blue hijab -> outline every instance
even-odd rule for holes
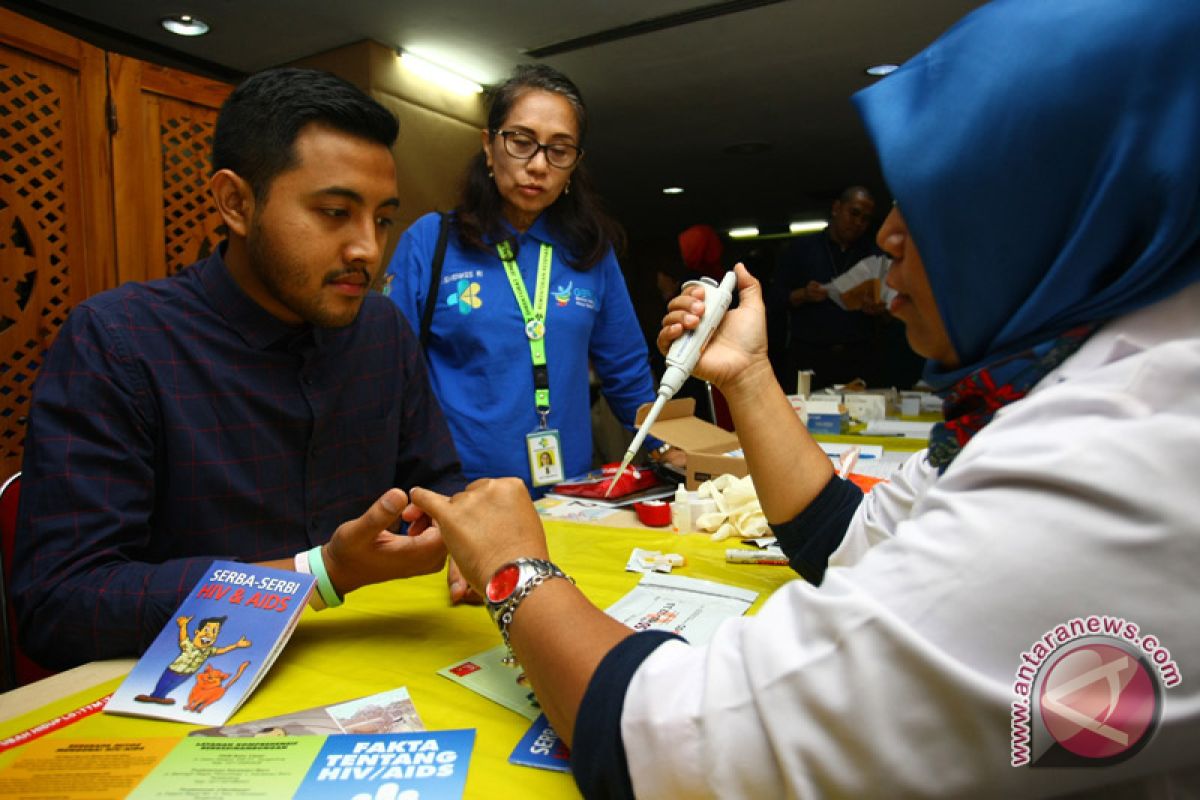
[[[853,97],[878,151],[884,175],[922,256],[935,298],[962,365],[951,372],[930,361],[924,377],[936,387],[947,387],[971,373],[1019,352],[1046,345],[1081,324],[1102,322],[1164,298],[1200,279],[1200,0],[998,0],[975,11],[890,76]]]

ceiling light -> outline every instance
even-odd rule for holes
[[[898,69],[900,65],[889,63],[884,63],[867,67],[865,70],[866,74],[876,77],[882,77],[888,75]]]
[[[739,228],[729,229],[728,234],[731,238],[738,239],[752,238],[759,235],[759,229],[756,227],[743,227]]]
[[[806,220],[796,221],[789,223],[789,231],[794,234],[815,232],[823,230],[828,227],[828,220]]]
[[[160,20],[160,25],[167,31],[177,35],[191,37],[201,36],[210,31],[209,25],[202,20],[193,16],[185,14],[166,16]]]
[[[439,85],[448,90],[463,94],[479,94],[484,90],[480,84],[426,58],[398,48],[397,54],[408,69],[426,79]]]
[[[670,187],[665,187],[662,191],[663,194],[670,195],[676,195],[684,193],[684,189],[682,187],[674,186],[668,186]]]

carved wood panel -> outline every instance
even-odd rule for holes
[[[195,105],[163,97],[159,105],[159,132],[162,156],[162,198],[166,268],[170,275],[210,254],[224,237],[224,226],[208,191],[212,139],[215,128],[216,112]]]
[[[109,77],[118,123],[113,139],[114,189],[118,209],[139,208],[144,214],[118,214],[116,222],[119,277],[121,281],[166,277],[209,254],[223,237],[220,219],[208,193],[212,137],[220,104],[234,87],[129,58],[109,53]]]
[[[114,278],[107,139],[103,124],[104,68],[102,51],[0,8],[0,318],[0,475],[5,476],[19,470],[32,386],[45,352],[73,307],[93,291],[110,284]]]
[[[218,108],[232,86],[106,52],[0,7],[0,478],[19,470],[32,386],[46,350],[73,307],[88,296],[126,281],[164,277],[207,255],[220,240],[219,220],[208,196],[209,152]]]

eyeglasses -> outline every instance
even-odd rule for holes
[[[494,133],[503,139],[505,150],[510,157],[522,160],[532,160],[540,150],[545,152],[546,160],[551,166],[561,169],[566,169],[575,165],[582,156],[583,150],[575,145],[564,143],[541,144],[531,135],[519,131],[501,130]]]

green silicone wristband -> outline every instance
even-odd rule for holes
[[[333,586],[323,561],[322,552],[322,547],[318,545],[308,552],[308,562],[312,573],[316,578],[317,590],[327,607],[332,608],[340,605],[344,602]]]

